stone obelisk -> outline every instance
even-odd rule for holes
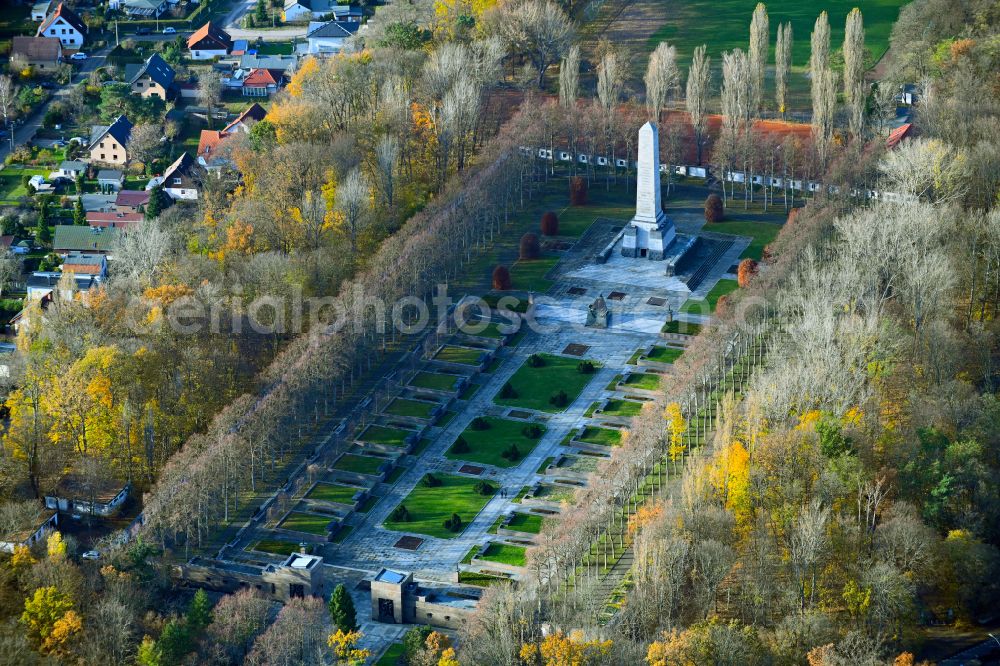
[[[663,260],[667,248],[676,236],[675,228],[662,211],[658,133],[656,126],[647,121],[639,130],[638,145],[636,212],[625,232],[622,244],[622,255],[628,257],[643,257],[653,260]]]

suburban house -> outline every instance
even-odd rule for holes
[[[13,553],[15,546],[22,546],[30,547],[47,539],[48,535],[58,527],[58,514],[54,511],[46,510],[40,512],[38,519],[25,527],[6,534],[0,535],[0,552]]]
[[[142,213],[150,198],[150,192],[142,190],[122,190],[118,192],[114,205],[114,211],[121,213]]]
[[[357,30],[360,24],[334,21],[323,23],[310,23],[307,33],[308,47],[308,53],[317,55],[328,54],[336,54],[345,50],[346,42]]]
[[[363,14],[360,9],[352,6],[338,4],[336,0],[286,0],[283,10],[283,21],[288,22],[296,22],[320,19],[347,20],[360,23]]]
[[[151,18],[157,18],[167,11],[168,5],[167,0],[123,0],[118,3],[118,8],[130,17],[134,19]]]
[[[40,72],[53,72],[62,60],[62,43],[58,38],[49,37],[14,36],[12,40],[11,56],[20,58],[34,69]]]
[[[61,2],[54,12],[47,17],[40,25],[36,34],[38,36],[58,38],[63,47],[77,49],[81,48],[84,44],[87,31],[85,23],[71,10]]]
[[[80,226],[73,225],[54,225],[53,251],[62,255],[67,255],[74,252],[109,255],[114,249],[117,239],[119,230],[115,228]]]
[[[83,515],[111,516],[117,513],[128,497],[132,484],[109,479],[96,478],[89,479],[82,475],[70,472],[62,477],[55,488],[44,497],[46,507],[64,513]]]
[[[911,138],[916,134],[913,123],[906,123],[892,131],[886,141],[886,148],[891,150],[897,146],[906,139]]]
[[[43,307],[47,307],[47,303],[51,303],[52,296],[59,287],[60,281],[64,279],[64,274],[59,272],[48,272],[36,271],[26,279],[26,302],[40,302]],[[71,299],[75,293],[85,293],[100,284],[104,279],[94,275],[72,273],[72,280],[71,287],[66,291],[61,291],[59,295],[64,299]],[[87,230],[86,226],[77,228]]]
[[[159,54],[153,53],[141,66],[131,66],[136,69],[132,72],[126,66],[126,79],[131,87],[132,93],[144,98],[158,98],[166,101],[171,94],[176,72]]]
[[[197,161],[185,151],[179,158],[166,169],[162,178],[163,191],[175,200],[198,200],[199,192],[205,170]]]
[[[211,22],[208,22],[196,31],[188,38],[187,43],[191,59],[196,60],[206,60],[227,55],[233,46],[233,41],[228,33]]]
[[[114,165],[125,165],[128,161],[127,145],[129,141],[133,124],[124,116],[120,116],[109,126],[92,126],[91,135],[89,146],[91,160],[98,163]]]
[[[144,218],[143,213],[123,212],[110,212],[92,211],[86,213],[86,219],[88,226],[92,227],[113,228],[121,229],[136,225],[142,222]]]
[[[87,169],[87,164],[81,161],[69,160],[64,160],[60,165],[54,177],[67,178],[74,181],[84,175]]]
[[[102,169],[98,171],[97,178],[99,189],[101,193],[106,194],[117,192],[122,188],[124,181],[124,175],[122,171],[114,169]]]
[[[221,132],[226,135],[236,132],[249,132],[253,125],[262,120],[266,117],[267,111],[259,104],[254,102],[235,119],[224,128]]]
[[[240,59],[238,69],[249,72],[254,69],[262,69],[277,70],[287,75],[291,75],[294,71],[298,61],[297,56],[291,55],[269,55],[245,54]]]
[[[33,4],[31,12],[31,20],[39,23],[45,20],[51,10],[52,0],[43,0],[34,4]]]
[[[93,254],[70,252],[64,259],[62,266],[62,274],[71,273],[75,275],[86,275],[95,276],[101,279],[106,278],[108,265],[106,256],[101,254]]]
[[[208,170],[217,170],[222,166],[229,163],[228,157],[222,149],[225,139],[231,135],[223,131],[211,130],[202,130],[200,136],[197,152],[197,158],[199,163]]]
[[[269,97],[277,92],[284,80],[284,76],[281,70],[259,69],[254,69],[243,79],[242,92],[243,96],[256,97]]]

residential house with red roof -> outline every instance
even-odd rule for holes
[[[60,3],[54,12],[47,17],[39,26],[36,35],[42,37],[53,37],[59,39],[63,47],[67,48],[80,49],[85,43],[87,29],[85,24],[80,17],[62,3]]]
[[[278,70],[262,69],[253,69],[246,77],[243,81],[242,90],[244,96],[259,97],[269,97],[277,92],[284,78],[283,72]]]
[[[192,60],[208,60],[218,57],[226,56],[233,47],[233,40],[227,32],[210,21],[197,30],[188,38],[187,44]]]

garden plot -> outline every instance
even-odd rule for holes
[[[457,459],[503,467],[514,467],[533,451],[546,429],[545,425],[491,417],[477,417],[461,434],[445,454],[450,459]]]
[[[556,413],[564,411],[580,394],[593,377],[600,365],[596,362],[549,354],[532,354],[493,398],[496,404],[517,408]]]

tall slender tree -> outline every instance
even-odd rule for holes
[[[764,78],[769,52],[769,20],[765,4],[761,2],[756,5],[750,25],[750,38],[748,55],[751,78],[752,107],[754,112],[758,112],[763,102]]]
[[[559,74],[559,89],[560,103],[563,108],[570,109],[575,107],[579,91],[580,49],[578,45],[573,45],[569,50],[566,57],[562,61]]]
[[[812,99],[815,106],[822,79],[821,74],[829,67],[830,29],[827,13],[823,10],[816,20],[811,37],[811,47],[810,70]]]
[[[788,78],[791,70],[792,56],[792,44],[793,36],[791,22],[778,25],[777,37],[775,49],[775,97],[779,113],[784,118],[787,111]]]
[[[830,142],[832,138],[836,99],[836,75],[829,69],[830,28],[827,14],[824,10],[817,19],[811,37],[811,55],[810,62],[813,136],[820,163],[820,168],[824,167],[828,156]]]
[[[651,55],[645,76],[646,96],[647,107],[651,118],[658,123],[660,115],[670,96],[679,86],[680,75],[676,60],[676,48],[665,42],[661,42]]]
[[[845,27],[845,34],[843,46],[844,68],[844,98],[850,110],[850,126],[852,135],[859,140],[863,130],[866,96],[864,90],[864,62],[865,34],[861,10],[855,7],[847,16]]]
[[[706,55],[707,46],[701,45],[695,49],[686,84],[686,108],[694,131],[698,165],[702,163],[702,151],[707,119],[707,103],[711,82],[711,58]]]

